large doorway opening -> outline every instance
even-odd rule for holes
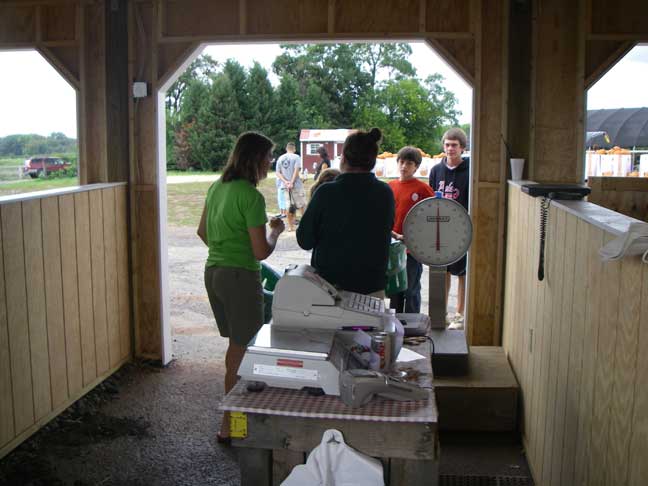
[[[587,91],[587,115],[585,141],[585,178],[596,177],[648,177],[648,95],[644,81],[648,75],[648,44],[638,44],[631,48],[624,56],[611,66]]]
[[[0,196],[77,185],[78,180],[77,108],[76,91],[36,50],[0,51],[0,106]]]
[[[287,142],[294,141],[302,158],[304,182],[307,194],[312,184],[315,145],[327,145],[334,165],[343,140],[314,140],[313,133],[377,126],[383,130],[382,158],[376,169],[376,175],[386,181],[398,176],[394,156],[403,145],[416,145],[424,152],[419,177],[426,183],[431,167],[442,160],[441,134],[451,126],[461,126],[469,137],[463,156],[470,157],[473,96],[471,86],[424,42],[404,44],[404,51],[392,51],[391,65],[376,55],[376,46],[401,44],[369,44],[362,62],[352,44],[309,44],[285,46],[270,44],[209,46],[195,53],[163,88],[166,120],[165,141],[159,145],[166,155],[160,166],[161,178],[167,182],[163,196],[165,206],[167,245],[162,245],[162,253],[168,258],[167,275],[163,276],[164,300],[166,307],[165,342],[173,342],[175,356],[186,356],[183,347],[206,336],[218,336],[201,278],[207,251],[195,234],[207,189],[217,177],[239,132],[252,129],[267,133],[276,143],[275,158],[283,154]],[[266,262],[280,272],[289,264],[310,262],[310,254],[297,246],[294,232],[282,235],[275,251]],[[272,173],[259,187],[265,198],[269,215],[278,214],[276,175]],[[429,270],[425,265],[422,279],[422,312],[427,312]],[[448,309],[452,313],[457,312],[457,279],[453,277]],[[213,127],[215,136],[201,138],[201,125]],[[347,62],[350,73],[337,73],[337,62]],[[371,94],[362,91],[365,84],[371,86]],[[372,103],[378,97],[382,103]]]

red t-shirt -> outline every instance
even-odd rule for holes
[[[427,184],[415,178],[405,181],[393,180],[388,183],[394,193],[395,205],[395,220],[393,229],[397,234],[402,234],[404,219],[409,211],[415,204],[424,199],[434,196],[434,190]]]

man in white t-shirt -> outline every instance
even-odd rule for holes
[[[303,217],[305,202],[305,193],[302,181],[300,177],[300,173],[302,166],[302,162],[300,156],[295,153],[295,143],[289,142],[286,146],[286,153],[279,157],[276,164],[276,174],[281,183],[280,189],[281,195],[287,203],[289,207],[287,218],[288,225],[288,231],[294,231],[295,227],[295,214],[297,209]]]

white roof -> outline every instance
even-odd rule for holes
[[[347,137],[353,130],[348,129],[302,129],[300,133],[300,142],[344,142]]]

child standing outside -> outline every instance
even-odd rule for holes
[[[467,136],[461,128],[451,128],[445,132],[442,138],[443,151],[446,155],[439,164],[435,165],[430,172],[429,183],[434,190],[442,193],[443,197],[455,200],[468,210],[470,176],[469,165],[469,159],[461,158],[467,144]],[[456,276],[458,280],[458,295],[457,314],[446,316],[451,329],[463,329],[464,321],[466,266],[467,260],[465,254],[460,260],[448,266],[446,276],[446,304],[451,283],[451,276]]]
[[[421,152],[416,148],[411,146],[405,146],[397,153],[397,162],[399,173],[399,179],[390,181],[389,185],[394,193],[395,203],[395,220],[392,232],[393,239],[403,240],[403,223],[405,218],[410,209],[421,200],[434,196],[434,192],[431,187],[418,179],[414,175],[421,164],[422,160]],[[421,286],[420,281],[422,273],[422,265],[408,251],[407,258],[407,276],[408,286],[406,290],[390,297],[390,308],[395,309],[397,313],[419,313],[421,304]]]

